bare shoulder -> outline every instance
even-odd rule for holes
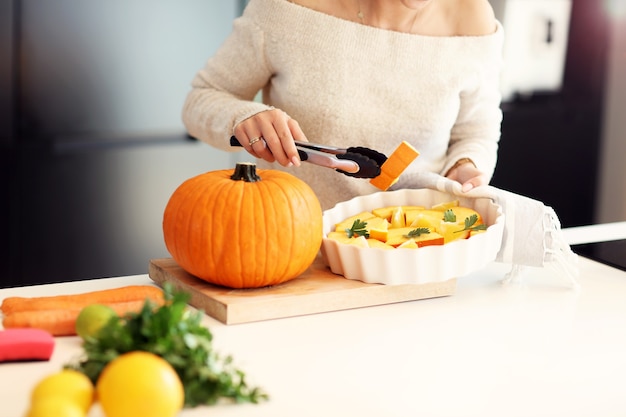
[[[458,36],[479,36],[491,34],[496,31],[496,21],[493,9],[488,0],[449,0],[449,5],[454,8],[454,13],[456,24],[456,31]]]

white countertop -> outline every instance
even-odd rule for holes
[[[580,257],[580,289],[574,290],[550,268],[528,270],[523,281],[506,285],[500,282],[511,266],[496,263],[458,280],[457,293],[449,297],[245,324],[226,326],[206,316],[205,323],[214,334],[214,346],[220,353],[233,355],[236,365],[246,373],[251,384],[263,387],[271,396],[270,401],[259,405],[224,405],[183,410],[179,416],[273,416],[373,416],[483,417],[626,416],[626,273]],[[81,351],[78,337],[59,338],[51,362],[0,363],[0,416],[5,417],[22,417],[27,408],[30,390],[40,378],[58,369]],[[142,275],[0,290],[0,299],[15,295],[30,296],[88,291],[94,289],[152,282],[147,275]],[[609,225],[568,229],[564,231],[571,244],[600,240],[599,236],[617,239],[626,237],[626,221]],[[88,417],[102,417],[101,410],[94,408]]]

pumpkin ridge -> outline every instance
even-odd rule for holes
[[[205,279],[209,273],[208,271],[213,271],[221,269],[224,245],[217,245],[212,242],[227,241],[227,237],[224,232],[225,228],[225,224],[206,221],[203,223],[209,226],[209,230],[204,230],[202,234],[202,240],[198,246],[203,247],[207,249],[204,254],[202,263],[203,265],[202,274]],[[206,198],[211,200],[210,205],[209,217],[222,218],[220,208],[224,207],[224,211],[228,211],[229,201],[222,197],[223,193],[222,190],[227,189],[230,185],[229,170],[223,170],[224,176],[215,185],[207,184],[205,190]]]
[[[174,241],[174,249],[175,253],[171,254],[176,258],[178,258],[180,263],[187,264],[188,238],[187,234],[189,229],[189,224],[194,217],[188,211],[193,209],[193,205],[185,204],[181,204],[188,198],[192,198],[197,193],[197,189],[202,185],[197,181],[197,176],[184,182],[175,192],[182,196],[174,202],[178,203],[175,207],[176,210],[173,224],[172,237]],[[184,227],[179,226],[184,222]]]
[[[299,275],[307,269],[297,266],[305,264],[311,265],[317,255],[319,248],[315,252],[307,253],[306,248],[312,242],[318,240],[320,248],[323,233],[322,226],[322,214],[320,205],[318,200],[312,200],[308,191],[311,188],[303,181],[299,187],[293,187],[293,192],[299,194],[300,198],[292,199],[298,206],[293,208],[293,210],[302,213],[305,218],[309,218],[318,220],[315,224],[308,224],[299,229],[297,225],[293,225],[294,229],[298,228],[301,239],[298,241],[294,241],[294,245],[299,245],[300,247],[296,246],[299,252],[304,254],[302,256],[309,254],[309,257],[301,260],[301,263],[295,265],[295,270],[291,273]],[[292,220],[297,223],[298,219],[295,218]]]
[[[203,180],[206,173],[189,179],[186,185],[185,194],[181,197],[186,203],[182,213],[189,212],[180,222],[185,221],[184,226],[177,230],[175,237],[177,241],[178,257],[177,261],[181,266],[192,274],[198,276],[200,275],[203,267],[202,263],[198,266],[192,261],[195,256],[194,248],[198,247],[197,242],[200,234],[196,232],[197,224],[198,214],[202,214],[206,208],[206,204],[205,200],[209,198],[206,192],[206,185]]]
[[[208,253],[211,249],[213,245],[206,245],[210,241],[209,236],[215,235],[215,231],[209,222],[203,221],[197,221],[192,223],[188,229],[193,232],[193,237],[190,241],[193,246],[186,249],[188,254],[194,254],[202,248],[209,249],[200,254],[198,265],[194,265],[198,274],[202,274],[210,267],[207,263],[212,262],[213,258]],[[202,216],[205,212],[213,210],[213,202],[214,192],[221,187],[218,186],[212,189],[205,183],[201,183],[199,187],[199,193],[193,203],[199,215],[194,212],[191,216],[196,219],[202,219]],[[191,263],[192,260],[187,259],[186,263]]]
[[[274,199],[274,194],[270,187],[273,182],[267,182],[258,188],[260,194],[267,197],[260,199],[265,225],[263,228],[264,237],[258,242],[263,248],[264,255],[262,267],[260,268],[263,272],[263,276],[262,280],[266,283],[275,279],[276,271],[276,266],[274,253],[275,248],[273,243],[278,230],[276,222],[278,213],[276,211],[276,207]]]
[[[245,269],[245,264],[249,259],[253,250],[249,245],[254,243],[254,237],[249,222],[254,216],[254,207],[250,207],[250,192],[261,182],[249,182],[238,180],[232,180],[224,197],[223,211],[219,217],[225,219],[231,218],[230,224],[223,224],[224,230],[229,232],[219,243],[219,263],[218,267],[220,284],[238,288],[243,288],[246,282]]]
[[[312,258],[310,263],[304,268],[300,267],[306,258],[303,258],[307,251],[306,249],[310,243],[309,237],[311,228],[315,229],[315,225],[302,222],[301,218],[311,219],[314,214],[310,209],[310,196],[312,191],[308,185],[301,179],[297,184],[278,174],[275,181],[281,184],[281,190],[286,201],[290,207],[290,211],[298,214],[286,220],[290,220],[291,224],[283,229],[289,231],[289,236],[284,236],[284,241],[289,243],[289,253],[284,253],[280,254],[281,258],[287,260],[281,264],[282,268],[280,273],[285,276],[297,276],[304,272],[313,261],[314,257]],[[321,222],[321,207],[318,214]],[[303,189],[310,192],[304,192]],[[319,208],[319,202],[316,203]],[[322,233],[320,228],[320,237]]]
[[[244,238],[237,239],[238,244],[234,245],[238,253],[234,262],[237,266],[237,270],[230,279],[239,281],[236,286],[240,288],[245,287],[247,282],[255,281],[254,271],[250,272],[249,265],[253,265],[258,262],[259,252],[257,245],[259,231],[255,226],[255,222],[264,215],[259,212],[255,203],[258,199],[257,190],[264,182],[264,177],[262,172],[258,170],[257,174],[261,177],[261,180],[253,183],[242,183],[238,204],[238,217],[237,221],[238,225],[237,236],[244,234]],[[245,229],[250,229],[250,232],[241,229],[242,224]],[[254,262],[250,262],[252,257]]]
[[[284,234],[291,231],[290,228],[281,227],[280,223],[285,220],[280,218],[280,213],[277,212],[277,206],[286,204],[289,200],[286,196],[284,185],[277,182],[275,174],[273,177],[274,184],[279,184],[280,186],[278,190],[274,190],[273,195],[269,189],[265,191],[271,198],[262,200],[270,222],[268,225],[270,228],[266,230],[266,235],[270,230],[272,233],[266,236],[264,249],[267,256],[265,268],[264,268],[266,276],[273,276],[275,281],[281,281],[285,275],[285,270],[284,266],[291,254],[288,252],[279,252],[278,247],[278,242],[282,242],[280,246],[290,238]],[[278,191],[280,192],[284,199],[276,195]]]
[[[289,235],[284,238],[289,241],[289,259],[295,261],[293,262],[286,261],[283,265],[282,275],[293,275],[292,269],[294,265],[298,263],[300,259],[293,259],[298,257],[299,253],[294,250],[295,241],[299,234],[298,231],[298,225],[301,223],[295,215],[288,219],[291,224],[283,228],[289,231]],[[293,187],[281,178],[281,190],[290,207],[289,210],[299,215],[301,214],[298,210],[294,210],[294,198],[291,198],[297,187]]]

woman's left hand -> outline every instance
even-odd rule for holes
[[[473,163],[468,161],[451,169],[446,176],[450,179],[457,181],[462,184],[462,191],[466,192],[476,187],[488,184],[488,177],[481,171],[475,167]]]

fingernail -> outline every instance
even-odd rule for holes
[[[294,156],[292,159],[291,163],[297,167],[300,166],[300,159],[298,157]]]

